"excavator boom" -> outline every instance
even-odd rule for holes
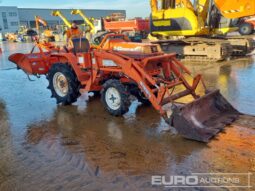
[[[39,23],[40,23],[44,26],[46,27],[48,25],[47,21],[43,19],[39,16],[35,16],[36,28],[39,32]]]
[[[95,26],[94,25],[85,14],[82,10],[76,9],[74,10],[73,11],[72,9],[71,14],[76,15],[78,15],[79,14],[83,19],[90,27],[92,31],[95,31]]]
[[[70,28],[71,28],[71,24],[65,16],[58,10],[54,11],[52,11],[52,16],[60,17],[62,19],[65,24],[66,25]]]

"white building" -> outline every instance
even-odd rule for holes
[[[3,33],[8,32],[14,32],[18,30],[20,22],[19,21],[19,12],[17,7],[4,7],[0,6],[0,29],[2,29],[1,33],[2,31]]]
[[[0,32],[5,33],[10,32],[14,32],[18,31],[20,26],[25,26],[29,28],[35,28],[35,16],[39,16],[47,21],[50,27],[51,26],[58,25],[63,23],[61,19],[57,17],[51,16],[51,11],[52,13],[53,9],[46,9],[26,8],[10,7],[4,6],[0,6],[0,29],[3,29]],[[96,18],[105,17],[117,12],[126,15],[126,11],[124,10],[100,10],[91,9],[87,10],[83,10],[89,18],[90,17]],[[59,9],[63,14],[69,21],[75,21],[79,23],[85,23],[79,15],[70,15],[71,9]]]

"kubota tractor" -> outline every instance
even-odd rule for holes
[[[35,42],[40,52],[32,52],[28,54],[17,53],[10,56],[9,60],[17,64],[18,68],[22,69],[26,73],[32,75],[45,75],[50,83],[48,87],[58,104],[68,105],[75,102],[82,92],[101,92],[101,99],[104,106],[109,113],[115,116],[120,116],[128,112],[130,104],[130,96],[134,95],[142,102],[150,102],[154,108],[159,112],[169,125],[175,127],[180,134],[189,139],[206,142],[223,129],[225,125],[230,124],[238,118],[239,112],[232,107],[223,97],[218,90],[211,92],[206,91],[204,96],[200,97],[196,92],[199,83],[203,83],[201,75],[194,77],[191,83],[186,79],[186,75],[191,76],[189,70],[177,60],[175,54],[165,54],[157,44],[132,43],[125,35],[108,34],[104,38],[99,46],[95,48],[90,47],[88,40],[84,38],[72,39],[72,48],[56,49],[44,51],[39,42]],[[189,95],[195,100],[187,104],[176,103],[176,100]],[[177,86],[183,87],[177,93],[175,90]]]
[[[250,17],[242,19],[240,24],[239,25],[239,33],[242,35],[250,35],[254,33],[255,27],[255,16],[251,17]]]

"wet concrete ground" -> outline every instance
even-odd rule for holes
[[[76,105],[65,107],[56,105],[55,100],[50,98],[50,93],[46,88],[48,83],[44,77],[32,82],[28,81],[26,75],[20,71],[12,69],[13,65],[6,60],[10,53],[18,52],[26,52],[31,48],[31,44],[3,44],[4,53],[0,57],[0,191],[14,190],[29,191],[85,190],[169,190],[161,186],[151,186],[151,175],[190,175],[190,173],[244,173],[251,172],[255,174],[255,118],[248,116],[244,116],[209,143],[205,144],[186,140],[177,135],[174,130],[170,130],[153,108],[134,105],[128,114],[123,117],[116,118],[111,116],[103,109],[99,99],[95,98],[86,103],[86,98],[81,98]],[[203,74],[209,88],[219,88],[227,99],[241,112],[251,115],[255,115],[255,104],[254,100],[255,86],[255,62],[251,57],[222,63],[185,63],[193,72],[197,71]],[[248,190],[247,188],[177,188],[173,190]],[[255,186],[254,174],[251,180],[252,185]],[[255,187],[248,189],[255,190]]]

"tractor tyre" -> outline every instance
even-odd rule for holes
[[[114,116],[120,116],[128,112],[131,104],[129,97],[130,97],[130,94],[128,90],[128,87],[123,85],[119,80],[113,79],[111,79],[105,82],[101,91],[101,100],[104,106],[109,113]]]
[[[56,98],[57,104],[70,105],[75,102],[76,102],[78,97],[80,96],[80,91],[79,93],[80,87],[80,83],[78,80],[76,75],[70,65],[67,64],[57,63],[53,65],[52,66],[48,73],[47,78],[49,82],[48,90],[49,89],[50,89],[52,94],[52,98]]]
[[[242,35],[249,35],[253,33],[253,29],[254,27],[249,23],[244,23],[246,22],[242,23],[239,27],[239,33]]]

